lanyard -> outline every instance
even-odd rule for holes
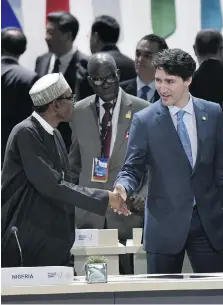
[[[104,152],[105,140],[110,128],[111,128],[112,124],[112,119],[114,111],[115,106],[117,101],[113,102],[113,105],[111,109],[112,111],[111,116],[104,130],[102,128],[102,124],[100,122],[100,107],[99,98],[97,95],[95,99],[96,110],[98,118],[98,122],[100,138],[101,142],[101,154],[102,158],[104,156]]]

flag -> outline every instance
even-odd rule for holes
[[[10,27],[16,27],[22,29],[22,15],[21,0],[2,0],[1,3],[1,18],[2,16],[1,23],[1,28]]]
[[[50,12],[57,11],[68,11],[70,10],[69,5],[69,0],[46,0],[46,17]]]
[[[166,38],[172,35],[176,29],[176,13],[175,0],[151,0],[151,13],[152,25],[153,33],[164,38]]]
[[[223,23],[222,22],[222,12],[220,0],[201,0],[201,28],[204,29],[209,29],[211,28],[220,31],[222,30]]]

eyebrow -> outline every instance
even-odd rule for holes
[[[137,49],[136,48],[136,52],[141,52],[145,53],[152,54],[152,52],[147,50]]]

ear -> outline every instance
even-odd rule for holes
[[[57,111],[60,107],[60,102],[57,100],[53,101],[53,103],[49,106],[51,106],[53,111]]]
[[[187,87],[189,87],[192,81],[192,77],[190,77],[184,82]]]
[[[197,57],[197,55],[196,46],[194,44],[193,46],[194,52]]]
[[[90,76],[87,77],[89,85],[93,88],[93,84],[92,80]]]
[[[117,69],[118,82],[119,80],[120,82],[120,74],[121,74],[119,69]]]
[[[97,33],[99,32],[96,32],[92,33],[92,36],[94,40],[96,43],[99,42],[100,38],[99,34]]]

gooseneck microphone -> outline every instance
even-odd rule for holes
[[[14,226],[11,228],[11,232],[15,237],[19,251],[20,255],[20,259],[21,267],[23,267],[23,258],[22,251],[19,241],[17,234],[18,230],[18,228]]]

